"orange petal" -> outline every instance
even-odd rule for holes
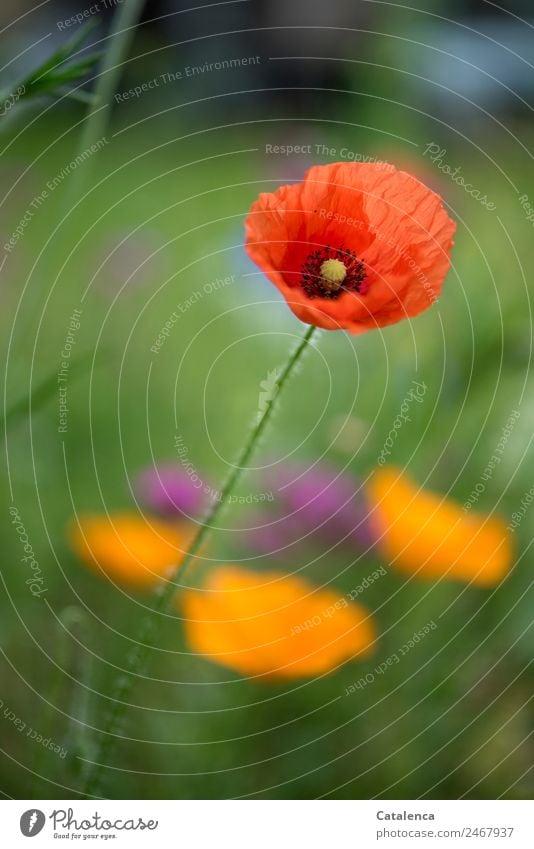
[[[217,663],[247,675],[265,675],[272,678],[289,679],[326,673],[348,660],[361,657],[370,651],[376,638],[372,616],[361,605],[347,601],[344,596],[330,590],[318,590],[301,578],[278,572],[259,573],[226,565],[212,571],[202,590],[187,591],[182,599],[187,635],[192,648]]]
[[[188,525],[172,524],[153,518],[144,518],[135,514],[92,515],[79,515],[76,524],[71,525],[70,538],[73,549],[86,563],[97,571],[106,575],[113,581],[139,588],[150,588],[154,586],[180,563],[192,537],[192,527]]]
[[[489,586],[497,583],[509,572],[513,557],[511,538],[502,520],[481,514],[465,513],[460,506],[440,495],[421,488],[399,469],[389,466],[375,471],[367,486],[374,506],[371,517],[380,540],[380,545],[393,566],[422,578],[444,577]]]

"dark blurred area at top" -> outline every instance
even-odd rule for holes
[[[123,90],[141,83],[149,77],[190,67],[195,69],[181,87],[165,86],[152,93],[154,105],[160,108],[182,102],[209,100],[209,112],[237,109],[300,117],[333,113],[343,92],[364,92],[415,104],[424,112],[457,126],[475,127],[473,107],[523,117],[529,115],[534,92],[533,0],[513,0],[503,8],[484,0],[454,0],[426,2],[419,9],[375,0],[329,0],[323,4],[304,0],[241,0],[224,3],[200,3],[148,0],[131,54],[136,59],[126,64],[120,85]],[[0,58],[18,72],[33,67],[81,25],[63,23],[73,16],[85,13],[96,25],[91,41],[105,37],[120,0],[87,0],[50,2],[35,9],[28,0],[5,0],[0,10],[0,25],[10,27],[4,32]],[[201,69],[224,60],[240,60],[244,57],[259,57],[259,61],[215,71]],[[242,97],[239,102],[224,96]]]

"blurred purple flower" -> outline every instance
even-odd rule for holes
[[[262,483],[273,491],[275,510],[256,514],[254,523],[256,527],[250,530],[248,540],[254,549],[263,553],[274,553],[279,549],[283,549],[301,542],[312,542],[318,538],[332,545],[341,544],[366,550],[374,545],[376,537],[369,519],[369,508],[361,481],[357,478],[322,464],[309,468],[305,464],[284,463],[283,467],[278,466],[263,474]],[[251,528],[250,515],[247,524]]]
[[[198,476],[194,482],[188,474],[174,462],[150,467],[142,471],[137,477],[135,485],[136,493],[144,505],[158,513],[170,517],[180,515],[184,515],[188,517],[197,517],[204,509],[208,500],[204,484],[199,485]]]

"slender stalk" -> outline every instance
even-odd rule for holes
[[[83,791],[85,795],[99,795],[103,766],[102,760],[105,755],[110,756],[121,732],[127,705],[125,701],[134,685],[134,677],[142,676],[147,655],[152,643],[158,615],[166,612],[172,603],[176,592],[175,580],[178,573],[183,580],[193,560],[209,536],[230,495],[244,472],[272,415],[282,391],[309,344],[316,328],[310,326],[288,359],[277,382],[277,392],[267,405],[252,431],[221,489],[220,498],[214,501],[204,521],[200,526],[188,550],[173,576],[157,591],[153,607],[141,623],[137,640],[127,658],[124,671],[117,680],[111,699],[111,707],[103,729],[101,741],[97,750],[96,760],[88,771]]]
[[[104,54],[93,94],[94,100],[94,106],[90,111],[84,125],[79,148],[80,152],[84,152],[104,136],[111,110],[111,103],[116,86],[122,72],[122,62],[128,51],[144,6],[145,0],[124,0],[113,18],[113,23],[109,37],[109,45]],[[79,169],[80,174],[76,179],[76,195],[79,195],[89,176],[88,168]]]

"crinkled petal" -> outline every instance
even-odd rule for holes
[[[283,294],[294,313],[303,321],[328,329],[345,329],[357,333],[383,326],[417,315],[431,306],[439,296],[449,265],[455,225],[443,208],[440,197],[412,176],[384,163],[336,163],[312,168],[305,174],[304,182],[282,187],[273,193],[262,193],[252,206],[246,221],[246,245],[249,255]],[[339,248],[343,247],[354,252],[364,264],[367,277],[360,291],[345,291],[338,298],[308,297],[302,286],[302,266],[311,253],[320,248]]]

